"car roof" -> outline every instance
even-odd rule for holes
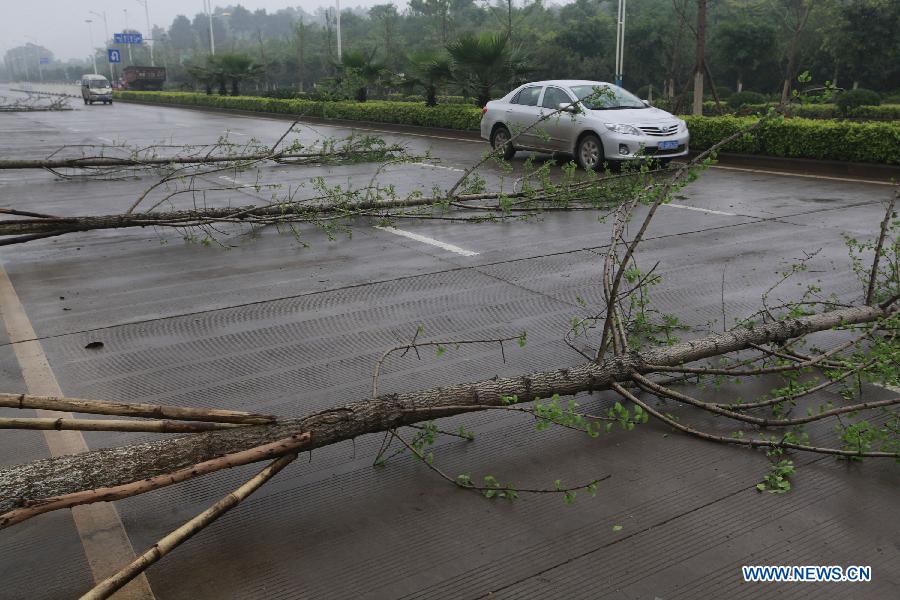
[[[577,80],[574,79],[570,80],[548,80],[529,82],[523,85],[557,85],[569,87],[580,85],[610,85],[609,83],[600,81],[586,80]]]
[[[82,76],[82,79],[96,79],[105,80],[106,78],[105,76],[97,74],[86,74]]]

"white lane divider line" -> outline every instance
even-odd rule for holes
[[[248,134],[242,133],[235,131],[227,129],[223,132],[227,135],[235,135],[247,137]]]
[[[219,178],[228,181],[233,184],[238,185],[242,185],[241,182],[236,179],[236,178],[224,175],[220,175]]]
[[[738,216],[737,214],[733,213],[726,212],[683,205],[679,204],[669,203],[662,205],[674,208],[690,210],[712,214],[727,216]]]
[[[411,165],[419,166],[429,168],[434,168],[447,170],[457,172],[464,173],[466,170],[458,168],[445,166],[431,163],[419,162],[412,162]]]
[[[775,175],[814,179],[879,185],[891,186],[895,185],[893,182],[832,176],[788,172],[771,170],[748,168],[737,167],[721,165],[714,165],[710,168],[735,171]]]
[[[384,231],[437,247],[464,256],[475,256],[480,253],[463,249],[463,248],[408,231],[389,226],[375,226],[375,228]]]

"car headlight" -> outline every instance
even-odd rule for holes
[[[610,130],[617,133],[637,136],[642,135],[641,131],[632,125],[615,123],[605,123],[605,126]]]
[[[683,120],[679,120],[679,125],[678,132],[681,133],[688,131],[687,123]]]

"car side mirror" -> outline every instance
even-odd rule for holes
[[[560,103],[557,108],[562,111],[571,113],[575,114],[579,112],[578,106],[569,102],[570,103]]]
[[[649,101],[650,100],[644,99],[643,98],[642,102],[645,106],[650,107],[651,105]]]

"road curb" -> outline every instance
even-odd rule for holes
[[[340,119],[302,115],[297,115],[239,109],[168,103],[147,102],[130,99],[115,98],[116,102],[162,107],[174,107],[209,112],[278,119],[292,121],[296,120],[330,125],[359,126],[375,129],[387,129],[401,133],[431,134],[446,137],[456,137],[462,140],[480,140],[480,134],[474,131],[444,128],[399,124],[386,122]]]

